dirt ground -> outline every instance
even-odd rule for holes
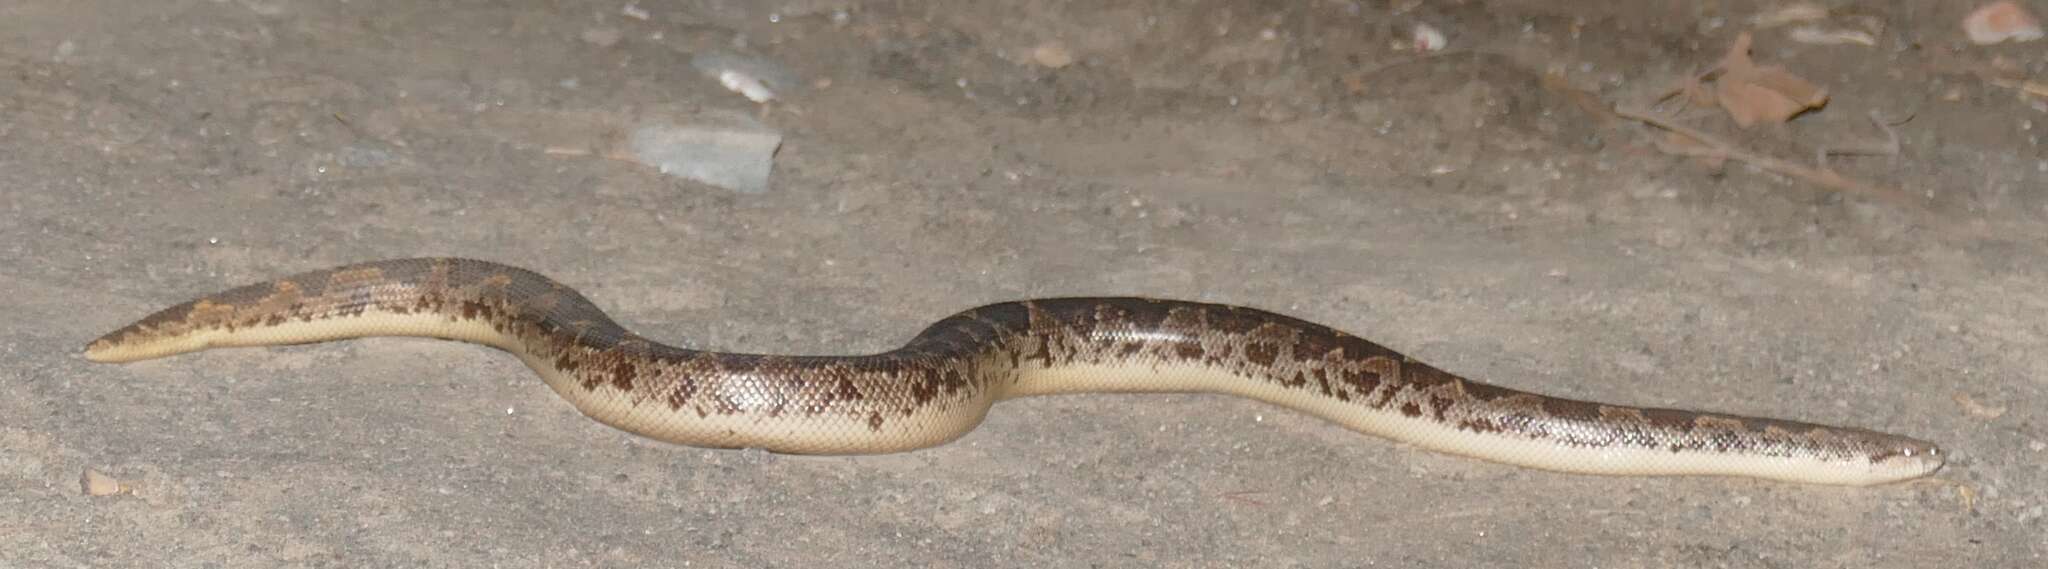
[[[1713,1],[1124,1],[415,2],[400,0],[12,0],[0,9],[0,431],[0,567],[1991,567],[2042,567],[2048,552],[2048,160],[2048,101],[2012,82],[2048,72],[2048,43],[1975,47],[1956,28],[1970,2],[1834,2],[1821,20],[1763,28],[1781,4]],[[638,439],[583,418],[502,352],[412,338],[211,352],[122,366],[84,362],[83,342],[158,308],[224,287],[351,261],[424,255],[474,256],[533,268],[577,286],[641,333],[695,347],[791,354],[886,350],[944,314],[983,303],[1055,295],[1145,295],[1252,305],[1331,324],[1480,380],[1556,395],[1857,425],[1939,441],[1954,459],[1932,479],[1873,488],[1839,488],[1719,478],[1607,478],[1535,471],[1420,451],[1245,400],[1197,395],[1047,397],[1004,403],[978,431],[944,448],[880,457],[801,457],[689,448]],[[1755,29],[1755,56],[1829,89],[1830,103],[1791,122],[1738,130],[1714,108],[1693,104],[1678,119],[1756,153],[1811,166],[1817,152],[1885,141],[1870,112],[1898,125],[1896,155],[1833,156],[1827,164],[1859,188],[1671,153],[1688,147],[1604,109],[1640,105],[1716,60],[1741,30]],[[627,128],[713,113],[755,115],[785,135],[768,192],[746,195],[666,176],[617,152]],[[766,113],[690,64],[707,54],[787,71]],[[1796,25],[1868,30],[1876,45],[1799,43]],[[87,497],[78,480],[88,468],[122,480],[128,493]],[[1411,35],[1418,23],[1443,31],[1446,49],[1419,54]]]

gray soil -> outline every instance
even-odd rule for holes
[[[1114,2],[416,2],[401,0],[8,0],[0,8],[0,567],[1832,567],[2041,567],[2048,552],[2048,253],[2048,100],[1988,79],[2048,72],[2043,43],[1974,47],[1956,29],[1968,2],[1839,2],[1824,26],[1876,28],[1877,46],[1799,44],[1781,27],[1756,31],[1756,56],[1829,88],[1831,104],[1790,123],[1737,130],[1715,109],[1694,106],[1680,119],[1758,152],[1810,165],[1816,151],[1884,141],[1867,113],[1899,119],[1897,155],[1833,157],[1842,175],[1900,193],[1892,197],[1666,153],[1659,134],[1601,109],[1642,103],[1714,60],[1771,3],[1687,1]],[[161,307],[235,284],[351,261],[423,255],[465,255],[530,267],[577,286],[643,334],[695,347],[791,354],[885,350],[952,311],[995,301],[1058,295],[1147,295],[1250,305],[1321,321],[1484,381],[1561,396],[1799,419],[1905,433],[1942,443],[1953,462],[1931,479],[1864,489],[1717,478],[1619,478],[1555,474],[1424,452],[1249,401],[1205,395],[1058,396],[1003,403],[977,431],[942,448],[878,457],[802,457],[691,448],[638,439],[582,418],[508,355],[473,346],[412,338],[216,351],[115,367],[79,358],[83,342]],[[769,192],[745,195],[664,175],[620,155],[629,128],[724,113],[754,115],[785,134]],[[763,111],[690,65],[700,55],[783,69],[782,101]],[[88,497],[78,482],[88,468],[122,480],[128,493]],[[1410,38],[1417,22],[1444,30],[1450,48],[1419,56]]]

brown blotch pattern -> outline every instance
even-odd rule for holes
[[[611,391],[681,417],[754,415],[856,428],[875,437],[892,437],[939,422],[919,418],[964,413],[974,419],[1025,377],[1020,368],[1112,364],[1220,370],[1249,383],[1341,402],[1345,409],[1437,422],[1457,429],[1584,447],[1626,446],[1680,452],[1721,452],[1875,460],[1932,446],[1882,433],[1785,421],[1600,404],[1549,397],[1468,381],[1360,338],[1310,322],[1250,308],[1134,298],[1051,299],[996,304],[965,311],[933,324],[897,351],[865,356],[774,356],[704,352],[661,344],[633,336],[575,290],[524,269],[465,259],[413,259],[376,262],[302,274],[230,290],[168,308],[96,340],[93,346],[145,343],[198,332],[352,317],[373,310],[404,314],[439,314],[453,321],[480,321],[516,341],[513,348],[573,379],[571,387],[588,392]]]

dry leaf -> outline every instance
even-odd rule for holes
[[[1781,122],[1800,111],[1805,110],[1805,106],[1771,90],[1752,83],[1723,81],[1717,84],[1716,99],[1738,126],[1748,127],[1760,122]]]
[[[1716,102],[1726,110],[1738,125],[1745,128],[1760,122],[1784,122],[1805,110],[1822,107],[1829,99],[1825,90],[1778,66],[1757,66],[1749,55],[1751,40],[1749,32],[1742,32],[1720,62],[1721,75],[1717,78],[1714,91]]]
[[[1688,104],[1703,107],[1712,107],[1718,105],[1711,90],[1707,89],[1696,75],[1687,79],[1681,86],[1681,91],[1686,97]]]
[[[1759,68],[1756,76],[1749,79],[1751,83],[1779,94],[1799,105],[1810,108],[1816,108],[1825,104],[1829,98],[1824,89],[1780,67],[1772,66]]]

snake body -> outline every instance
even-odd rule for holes
[[[1252,308],[1140,298],[1067,298],[1001,303],[972,309],[938,321],[897,350],[860,356],[784,356],[710,352],[663,345],[622,328],[579,292],[532,271],[473,259],[429,258],[379,261],[321,270],[236,288],[165,309],[89,343],[84,355],[95,362],[128,362],[218,347],[294,344],[370,336],[422,336],[478,343],[515,354],[585,415],[622,430],[665,441],[704,447],[752,447],[787,453],[851,454],[896,452],[942,444],[975,428],[998,399],[1073,392],[1213,392],[1249,397],[1318,416],[1359,431],[1434,450],[1512,464],[1566,472],[1626,475],[1731,475],[1800,482],[1860,485],[1911,479],[1940,468],[1941,452],[1931,443],[1868,430],[1680,410],[1628,407],[1555,398],[1469,381],[1355,336],[1313,323]]]

